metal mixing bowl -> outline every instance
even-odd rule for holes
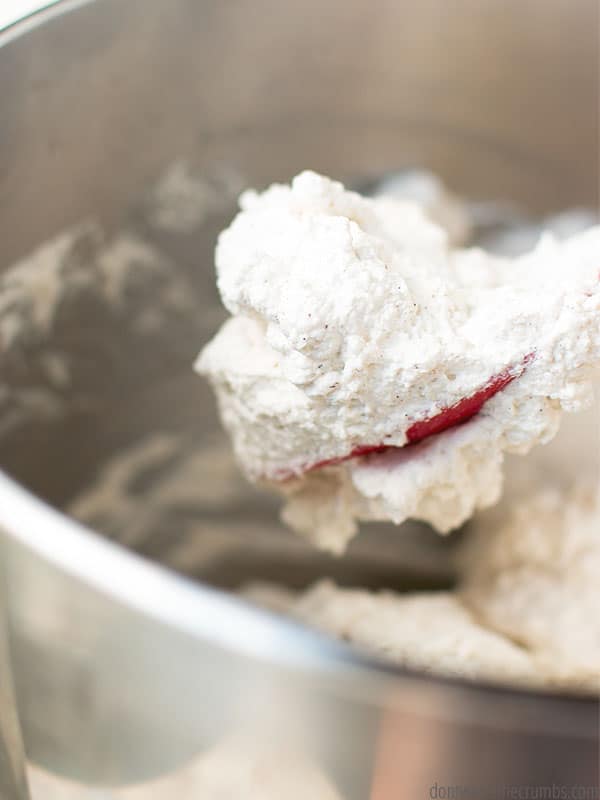
[[[0,282],[0,464],[0,528],[5,592],[18,705],[28,756],[49,769],[93,785],[134,782],[170,771],[232,731],[306,751],[348,798],[426,798],[433,783],[453,785],[593,784],[598,779],[598,698],[561,696],[445,680],[385,666],[297,625],[244,604],[222,590],[261,577],[301,587],[324,573],[344,583],[402,588],[443,584],[448,545],[423,528],[408,527],[403,537],[382,526],[366,532],[341,562],[318,554],[280,528],[275,503],[242,484],[229,457],[209,390],[190,370],[192,359],[222,318],[213,280],[212,255],[216,233],[231,216],[238,188],[286,179],[306,166],[352,181],[413,164],[431,168],[467,197],[505,199],[535,213],[598,203],[598,7],[595,0],[474,0],[402,2],[235,0],[100,0],[90,3],[65,1],[0,35]],[[35,247],[76,225],[70,241],[43,252],[28,271],[12,266]],[[170,206],[196,208],[183,223]]]

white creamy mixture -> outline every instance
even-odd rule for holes
[[[197,369],[211,380],[239,462],[250,479],[276,487],[288,497],[284,517],[290,525],[326,549],[342,551],[360,519],[424,519],[443,533],[456,527],[478,510],[497,502],[501,491],[503,453],[524,453],[555,435],[562,410],[578,411],[590,402],[592,369],[600,360],[600,226],[560,242],[547,234],[532,252],[511,260],[473,249],[453,249],[446,231],[427,216],[418,204],[389,197],[365,198],[324,177],[305,171],[288,186],[275,185],[262,194],[247,192],[241,196],[241,212],[219,239],[216,257],[218,285],[224,304],[232,315],[198,358]]]
[[[579,485],[568,490],[542,489],[530,498],[517,503],[509,514],[487,513],[476,520],[472,537],[468,540],[462,569],[464,575],[460,598],[476,615],[481,624],[517,642],[531,654],[536,666],[536,678],[558,685],[590,688],[600,692],[600,504],[596,487]]]
[[[260,584],[251,585],[242,592],[246,599],[280,613],[284,613],[339,638],[350,642],[384,659],[427,672],[495,681],[501,676],[512,683],[534,683],[536,676],[530,654],[505,636],[480,623],[456,593],[448,592],[424,592],[401,594],[388,591],[375,592],[356,588],[342,588],[324,579],[301,594],[286,593],[278,587]]]
[[[421,670],[476,679],[600,691],[600,507],[593,491],[580,488],[568,491],[544,490],[514,508],[502,521],[482,515],[463,550],[462,577],[457,591],[402,594],[341,588],[326,580],[297,595],[271,586],[255,585],[244,592],[248,599],[289,615],[353,643],[381,657]]]

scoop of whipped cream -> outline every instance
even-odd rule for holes
[[[303,172],[289,186],[274,185],[263,193],[245,192],[240,199],[241,211],[219,239],[216,255],[218,288],[231,317],[199,356],[196,366],[214,385],[224,426],[230,432],[237,458],[249,479],[279,488],[288,498],[284,517],[290,525],[327,549],[340,552],[355,532],[358,519],[389,519],[400,524],[407,516],[428,521],[443,533],[457,527],[477,509],[493,504],[501,493],[503,452],[524,453],[555,435],[562,410],[577,411],[590,403],[592,370],[600,360],[600,225],[561,242],[546,234],[534,250],[516,259],[496,257],[477,249],[453,249],[446,232],[415,203],[387,197],[365,198],[314,172]]]

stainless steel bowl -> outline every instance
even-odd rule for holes
[[[236,189],[286,178],[305,166],[354,180],[416,163],[438,172],[458,191],[475,198],[503,198],[536,213],[598,203],[598,7],[595,0],[487,0],[396,2],[234,0],[100,0],[90,3],[65,1],[0,35],[0,282],[0,455],[0,529],[12,659],[26,750],[35,763],[92,785],[134,782],[167,772],[234,731],[308,752],[348,799],[428,797],[431,785],[505,786],[594,784],[598,778],[599,699],[561,696],[438,679],[386,666],[264,611],[255,610],[222,591],[256,578],[278,578],[296,587],[331,572],[342,582],[402,587],[443,583],[447,546],[426,530],[410,528],[402,537],[382,527],[366,532],[340,563],[315,553],[280,529],[275,505],[241,483],[226,453],[209,391],[190,371],[191,359],[222,318],[213,284],[211,253],[217,231],[232,213]],[[206,190],[196,215],[183,227],[160,215],[165,191],[187,203],[186,174]],[[11,265],[45,241],[73,225],[80,226],[62,255],[44,253],[25,276]],[[103,254],[125,230],[151,247],[151,252],[128,254],[125,272],[110,271]]]

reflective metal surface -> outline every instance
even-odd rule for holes
[[[594,0],[509,2],[319,3],[101,0],[91,3],[61,3],[38,23],[7,31],[0,49],[0,464],[12,478],[0,477],[0,524],[15,677],[27,752],[37,763],[90,784],[116,784],[150,778],[174,768],[234,731],[304,751],[348,798],[427,796],[430,784],[591,784],[597,780],[598,702],[454,683],[385,668],[305,630],[244,605],[207,586],[234,588],[258,576],[300,586],[331,572],[343,583],[412,587],[447,583],[451,544],[416,526],[399,535],[383,527],[366,531],[341,562],[321,556],[281,529],[275,504],[242,483],[231,461],[208,388],[189,370],[193,357],[223,317],[213,283],[212,254],[216,234],[231,215],[239,188],[287,178],[305,166],[354,180],[416,163],[438,172],[458,191],[475,198],[504,198],[535,213],[598,203],[598,7]],[[32,270],[15,269],[14,263],[67,228],[72,232],[39,255]],[[33,496],[82,520],[85,529]],[[391,749],[398,772],[381,766]]]
[[[30,800],[25,775],[25,756],[17,709],[17,703],[14,686],[8,639],[3,616],[0,620],[0,796],[5,800]]]

